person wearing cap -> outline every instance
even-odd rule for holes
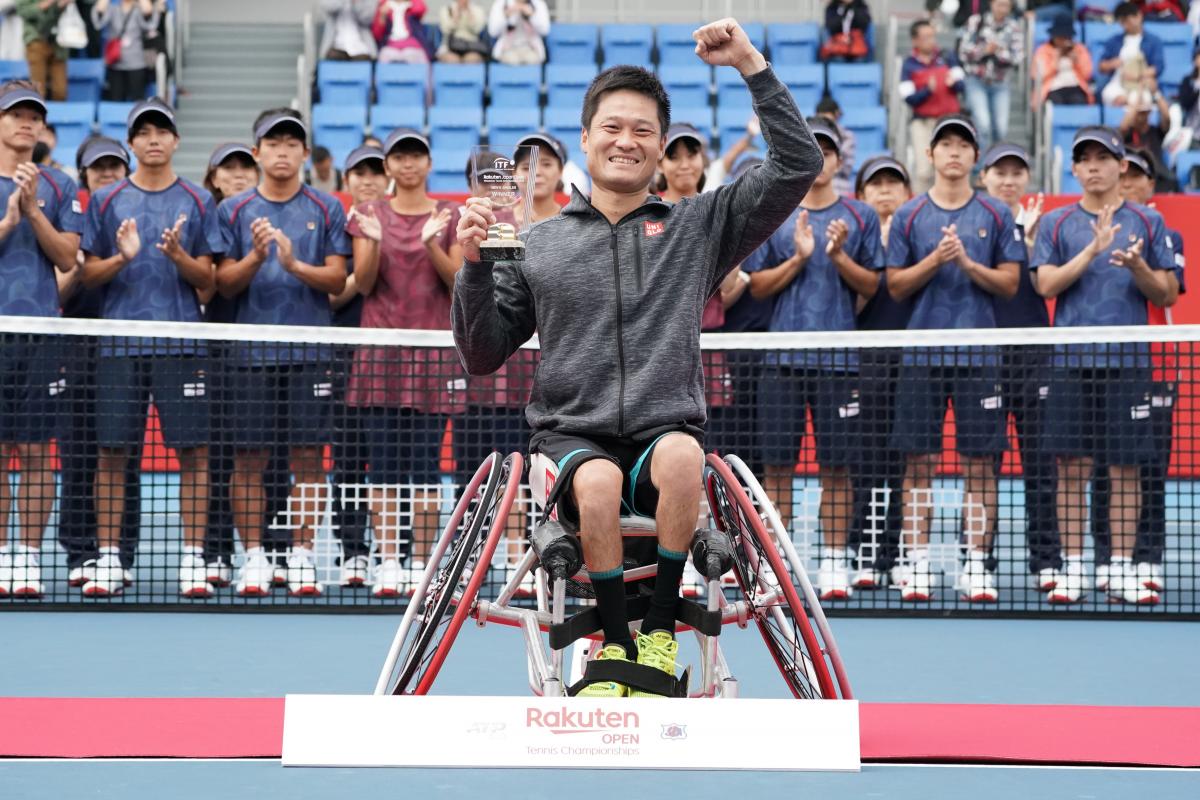
[[[229,142],[217,146],[211,155],[203,182],[204,187],[212,194],[215,202],[219,205],[226,198],[239,194],[256,185],[260,177],[260,171],[250,146],[235,142]]]
[[[1058,517],[1064,555],[1063,579],[1048,595],[1052,603],[1078,603],[1091,587],[1082,558],[1087,515],[1086,487],[1096,461],[1108,463],[1112,557],[1107,592],[1112,601],[1139,604],[1156,603],[1158,593],[1139,585],[1133,561],[1141,499],[1139,467],[1152,453],[1154,430],[1150,407],[1152,364],[1149,346],[1088,344],[1059,346],[1053,355],[1048,414],[1051,435],[1048,445],[1059,460]],[[1047,213],[1039,226],[1031,263],[1035,272],[1035,288],[1043,297],[1056,299],[1055,326],[1144,325],[1148,321],[1147,302],[1166,309],[1175,303],[1179,290],[1174,257],[1162,217],[1154,209],[1121,199],[1120,176],[1126,165],[1126,150],[1119,133],[1111,127],[1090,126],[1079,129],[1072,142],[1072,172],[1084,190],[1080,201]]]
[[[994,576],[986,563],[997,524],[995,459],[1006,447],[998,354],[983,348],[920,349],[904,353],[897,395],[895,446],[907,454],[904,484],[904,541],[914,543],[908,554],[910,567],[900,594],[905,601],[926,601],[932,598],[932,577],[928,547],[932,510],[929,495],[941,455],[947,402],[955,409],[957,447],[965,479],[962,528],[967,553],[955,587],[969,601],[994,602],[998,596]],[[887,248],[888,290],[896,300],[913,300],[908,329],[966,329],[995,327],[994,297],[1011,298],[1018,289],[1021,262],[1026,256],[1024,244],[1008,207],[973,190],[970,174],[978,159],[978,135],[973,125],[962,116],[946,116],[935,125],[926,158],[935,172],[934,187],[903,205],[893,219]]]
[[[816,585],[822,599],[847,599],[851,594],[847,540],[852,506],[850,472],[859,435],[858,364],[856,352],[769,353],[758,392],[760,433],[766,467],[764,485],[784,521],[792,520],[792,489],[797,451],[801,450],[808,412],[812,415],[821,490],[820,517],[822,536]],[[874,295],[884,263],[877,214],[864,203],[838,196],[832,181],[839,167],[840,138],[834,125],[825,119],[813,117],[808,122],[824,157],[824,166],[796,211],[770,239],[769,252],[760,267],[751,273],[750,292],[757,298],[776,297],[770,332],[854,330],[857,303]]]
[[[852,588],[870,590],[885,587],[897,563],[899,552],[905,454],[894,447],[891,435],[901,357],[900,348],[865,348],[859,355],[859,458],[852,470],[854,507],[848,545],[858,553],[858,567],[852,578]],[[874,210],[880,219],[881,245],[885,254],[891,222],[897,209],[912,197],[908,171],[899,161],[887,154],[869,158],[858,172],[855,196]],[[873,295],[859,310],[855,327],[866,330],[902,330],[907,328],[912,301],[895,301],[888,292],[886,270],[880,270],[878,287]],[[886,511],[881,514],[879,497],[885,498]],[[883,517],[881,530],[874,520]]]
[[[366,346],[357,349],[351,374],[347,403],[361,410],[371,465],[369,498],[380,562],[374,577],[374,597],[403,597],[422,573],[437,528],[439,513],[440,447],[449,416],[464,406],[465,377],[452,354],[435,354],[416,371],[407,356],[399,357],[394,349]],[[385,170],[394,183],[394,194],[352,209],[348,231],[353,238],[354,276],[364,300],[361,327],[443,330],[449,327],[451,291],[463,257],[453,235],[459,204],[432,198],[427,194],[427,178],[432,169],[429,141],[419,131],[403,128],[391,132],[384,142]],[[401,503],[411,502],[411,528],[402,527]],[[400,486],[410,487],[408,498],[400,496]],[[407,548],[408,567],[401,565]]]
[[[1125,112],[1117,127],[1127,147],[1144,151],[1152,161],[1157,181],[1157,190],[1167,192],[1176,190],[1173,172],[1165,167],[1163,143],[1171,126],[1169,105],[1158,88],[1156,78],[1148,77],[1146,83],[1146,88],[1132,92],[1129,96]],[[1152,123],[1151,113],[1157,109],[1160,118]]]
[[[530,224],[556,216],[562,208],[556,197],[563,189],[562,176],[568,157],[566,148],[560,140],[545,132],[525,136],[517,144],[514,159],[517,174],[521,182],[525,180],[531,165],[531,147],[538,146],[538,156],[534,171],[535,185],[533,196]]]
[[[659,79],[643,68],[623,65],[601,72],[584,95],[580,140],[593,182],[590,199],[576,191],[561,215],[532,227],[526,235],[525,261],[494,266],[480,261],[479,246],[495,219],[486,198],[469,198],[457,233],[467,259],[454,286],[453,328],[460,357],[470,374],[492,373],[537,330],[541,344],[541,360],[527,417],[534,431],[529,450],[561,466],[551,501],[562,523],[585,532],[582,543],[605,641],[599,658],[624,662],[674,675],[677,647],[673,634],[679,590],[700,500],[703,453],[700,443],[706,418],[698,330],[704,304],[726,276],[779,227],[803,197],[821,167],[821,155],[791,95],[735,20],[726,18],[695,30],[696,54],[705,65],[735,67],[746,82],[769,147],[763,164],[731,184],[670,205],[647,191],[665,148],[671,105]],[[656,514],[658,549],[656,585],[635,642],[629,627],[619,524],[622,496],[637,514]],[[646,693],[623,682],[585,675],[581,696],[620,697]]]
[[[1025,536],[1029,554],[1028,566],[1036,589],[1044,593],[1054,589],[1061,577],[1062,559],[1056,512],[1056,466],[1054,455],[1046,449],[1046,387],[1049,383],[1050,351],[1042,346],[1009,345],[1001,349],[1001,383],[1005,415],[1012,420],[1020,456],[1024,493]],[[981,183],[989,195],[1008,207],[1026,244],[1026,253],[1033,248],[1045,197],[1040,193],[1026,201],[1031,175],[1031,161],[1028,153],[1019,145],[1001,142],[988,149],[981,161]],[[1010,299],[995,298],[994,303],[997,328],[1042,328],[1050,326],[1045,300],[1034,290],[1028,257],[1021,260],[1020,281],[1016,295]]]
[[[1047,101],[1057,105],[1086,105],[1096,102],[1091,86],[1094,65],[1090,52],[1085,45],[1077,41],[1074,23],[1068,13],[1055,18],[1048,32],[1049,39],[1035,49],[1031,71],[1034,84],[1033,107],[1037,108]]]
[[[59,316],[57,273],[70,271],[74,264],[82,222],[75,183],[58,170],[33,164],[31,158],[48,110],[44,100],[29,81],[19,80],[0,84],[0,205],[4,210],[0,220],[0,316]],[[19,456],[20,480],[15,499],[6,491],[3,496],[14,502],[19,521],[18,538],[0,559],[0,594],[34,598],[42,596],[40,549],[56,494],[51,440],[58,432],[62,395],[58,343],[29,335],[7,334],[0,338],[0,373],[3,377],[4,414],[0,414],[0,450]],[[8,459],[0,467],[0,484],[9,487]],[[7,544],[7,532],[0,539]]]
[[[254,122],[255,156],[263,173],[259,185],[224,201],[218,210],[222,258],[217,270],[217,289],[224,297],[235,301],[235,321],[241,324],[332,325],[330,295],[341,293],[346,281],[346,258],[350,252],[345,213],[337,199],[302,184],[302,167],[308,156],[308,128],[298,113],[288,107],[265,110]],[[237,344],[231,356],[232,399],[238,412],[233,424],[236,443],[232,499],[235,521],[246,553],[235,590],[241,595],[266,595],[274,577],[274,568],[263,548],[266,506],[264,475],[273,447],[286,446],[293,483],[288,503],[293,529],[285,576],[291,595],[320,595],[312,549],[327,489],[322,453],[329,440],[332,388],[328,374],[331,355],[328,347]]]
[[[81,245],[85,258],[82,278],[87,287],[104,287],[103,318],[190,322],[202,322],[201,301],[214,288],[213,254],[221,251],[214,200],[206,190],[176,175],[171,162],[179,142],[173,109],[158,99],[139,102],[127,117],[128,140],[138,166],[130,176],[97,192],[89,205]],[[207,523],[209,404],[206,388],[207,354],[203,345],[189,342],[155,344],[151,339],[125,342],[102,338],[99,349],[96,425],[99,448],[95,484],[99,558],[93,579],[82,586],[85,596],[112,596],[123,591],[123,570],[119,554],[120,524],[125,492],[124,472],[142,440],[148,400],[152,394],[167,444],[175,449],[180,465],[180,510],[183,526],[183,557],[179,570],[180,593],[186,597],[210,597],[203,554]]]
[[[961,108],[959,96],[964,89],[964,73],[955,53],[939,49],[933,25],[927,20],[918,20],[909,27],[914,50],[903,62],[898,92],[912,110],[912,118],[909,125],[909,137],[915,157],[912,173],[914,191],[925,191],[934,178],[929,160],[922,157],[931,144],[933,127],[942,116],[959,112]]]
[[[834,179],[834,186],[838,196],[852,197],[854,183],[854,170],[857,146],[856,136],[853,131],[841,125],[842,109],[835,99],[827,95],[819,101],[816,108],[816,115],[830,121],[838,133],[841,139],[839,170]]]

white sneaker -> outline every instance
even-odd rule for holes
[[[869,590],[875,590],[883,587],[887,581],[887,574],[883,571],[868,567],[864,567],[856,571],[852,582],[852,587],[856,589]]]
[[[182,597],[201,599],[211,597],[213,593],[207,578],[207,571],[203,556],[196,552],[184,554],[181,560],[179,571],[180,593]]]
[[[135,578],[135,574],[133,569],[122,569],[122,579],[124,587],[128,587],[133,585]]]
[[[701,597],[705,594],[705,579],[696,569],[690,558],[685,564],[681,587],[682,596],[689,599],[695,599]]]
[[[968,602],[996,602],[998,598],[998,593],[992,573],[986,569],[984,554],[972,550],[963,564],[955,585],[956,590],[960,592]]]
[[[287,560],[287,583],[290,596],[318,596],[323,592],[317,580],[315,564],[313,562],[312,550],[308,548],[297,547],[292,549]]]
[[[12,597],[30,599],[39,599],[44,593],[44,588],[41,582],[40,561],[40,555],[39,550],[18,546],[17,552],[11,557],[12,563],[12,577],[9,591]]]
[[[1082,558],[1064,558],[1063,570],[1055,587],[1048,592],[1047,597],[1048,602],[1056,604],[1071,604],[1079,602],[1086,594],[1090,588],[1084,563]]]
[[[1114,557],[1112,560],[1109,583],[1107,591],[1110,602],[1118,602],[1139,605],[1153,605],[1159,602],[1158,593],[1141,585],[1138,580],[1137,568],[1126,558]]]
[[[356,588],[365,586],[370,576],[370,560],[365,554],[342,560],[339,582],[343,588]]]
[[[12,567],[11,558],[7,546],[0,548],[0,598],[8,595],[11,587],[12,573]]]
[[[901,600],[911,602],[929,602],[933,597],[931,566],[927,558],[921,558],[913,561],[909,568],[907,578],[901,588]]]
[[[247,549],[244,562],[240,569],[235,591],[240,596],[266,596],[270,592],[274,568],[262,548]]]
[[[1156,592],[1162,592],[1165,588],[1165,583],[1162,566],[1160,564],[1145,562],[1140,562],[1135,565],[1137,581],[1138,585]]]
[[[373,583],[372,596],[378,598],[397,598],[406,594],[408,590],[407,572],[394,557],[383,561],[376,569]]]
[[[207,562],[205,571],[207,583],[215,587],[222,588],[230,585],[232,578],[232,567],[225,561],[219,559]]]
[[[89,559],[78,566],[70,570],[68,574],[68,586],[76,588],[82,586],[89,581],[94,580],[97,561],[96,559]]]
[[[848,567],[844,557],[839,552],[829,548],[821,548],[818,566],[817,589],[821,600],[843,600],[850,598],[851,592]]]
[[[83,585],[82,592],[84,596],[93,597],[109,597],[121,594],[124,588],[124,571],[121,566],[118,553],[116,548],[111,548],[108,553],[101,549],[101,556],[96,564],[94,577]]]
[[[892,587],[898,591],[902,591],[904,586],[908,583],[912,574],[912,569],[910,565],[900,565],[898,564],[890,569],[889,573],[890,583]]]
[[[1037,572],[1033,577],[1033,585],[1036,590],[1042,592],[1048,592],[1054,589],[1062,579],[1061,573],[1057,570],[1051,567],[1047,567]]]
[[[1105,591],[1109,588],[1111,576],[1113,572],[1112,568],[1110,564],[1097,564],[1095,568],[1096,588],[1101,591]]]
[[[281,588],[288,585],[288,569],[285,565],[273,564],[272,569],[272,577],[271,582],[272,586]],[[270,558],[273,562],[274,555]]]

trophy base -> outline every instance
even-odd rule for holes
[[[525,247],[523,242],[512,240],[486,240],[479,245],[480,255],[480,261],[490,263],[508,261],[524,261]]]

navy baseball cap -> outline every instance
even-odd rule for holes
[[[235,142],[229,142],[220,145],[214,150],[209,159],[209,169],[219,167],[226,159],[235,154],[245,154],[252,162],[254,159],[252,148],[246,145]]]
[[[423,146],[426,151],[430,151],[431,147],[428,138],[418,131],[411,128],[397,128],[388,135],[385,141],[382,149],[384,154],[390,154],[394,148],[404,141],[414,141]]]
[[[672,144],[681,139],[687,138],[696,141],[702,149],[707,149],[709,145],[709,137],[698,129],[697,127],[689,123],[675,123],[668,128],[664,150],[670,148]]]
[[[978,134],[973,124],[965,118],[956,116],[948,116],[939,120],[934,127],[930,141],[932,146],[944,135],[951,132],[957,133],[967,139],[977,150],[979,139]]]
[[[157,116],[156,124],[173,132],[178,135],[176,126],[174,110],[167,104],[159,98],[151,98],[137,103],[127,117],[127,131],[131,137],[141,118],[153,115]]]
[[[857,181],[859,190],[866,184],[880,173],[886,171],[893,171],[906,184],[911,183],[909,174],[905,166],[891,155],[883,154],[868,159],[859,170]]]
[[[1105,126],[1085,126],[1077,131],[1072,141],[1072,160],[1078,160],[1081,147],[1087,143],[1092,142],[1099,144],[1118,159],[1123,159],[1127,156],[1124,143],[1120,135],[1115,129]]]
[[[569,159],[566,148],[559,139],[546,132],[540,132],[523,137],[517,143],[517,149],[534,145],[540,146],[539,157],[544,151],[552,154],[560,161],[560,165],[565,165]]]
[[[260,141],[278,128],[291,127],[291,132],[306,142],[308,141],[308,128],[304,122],[292,115],[280,113],[272,115],[263,120],[256,128],[254,132],[256,142]]]
[[[816,137],[822,138],[829,142],[840,155],[842,144],[841,134],[832,122],[822,117],[810,117],[807,121],[812,134]]]
[[[1029,155],[1024,148],[1016,144],[1002,142],[992,145],[984,154],[981,165],[984,170],[994,166],[1001,160],[1005,158],[1015,158],[1021,161],[1027,169],[1032,169]]]
[[[1142,153],[1137,151],[1127,151],[1125,158],[1131,167],[1135,167],[1147,176],[1152,179],[1156,178],[1153,162]]]
[[[94,137],[81,144],[77,158],[77,162],[80,169],[89,168],[99,160],[106,157],[113,157],[119,159],[128,166],[130,162],[130,158],[125,148],[116,140],[106,137]]]
[[[33,105],[40,110],[44,116],[48,113],[48,108],[42,95],[36,91],[24,88],[15,88],[0,96],[0,110],[7,111],[21,104]]]
[[[344,164],[343,171],[348,172],[352,170],[360,164],[366,161],[378,161],[382,170],[385,157],[383,151],[376,147],[368,145],[364,145],[354,149],[347,157]]]

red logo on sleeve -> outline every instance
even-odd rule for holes
[[[644,235],[648,238],[662,234],[665,230],[665,223],[661,222],[656,222],[646,221],[644,224]]]

